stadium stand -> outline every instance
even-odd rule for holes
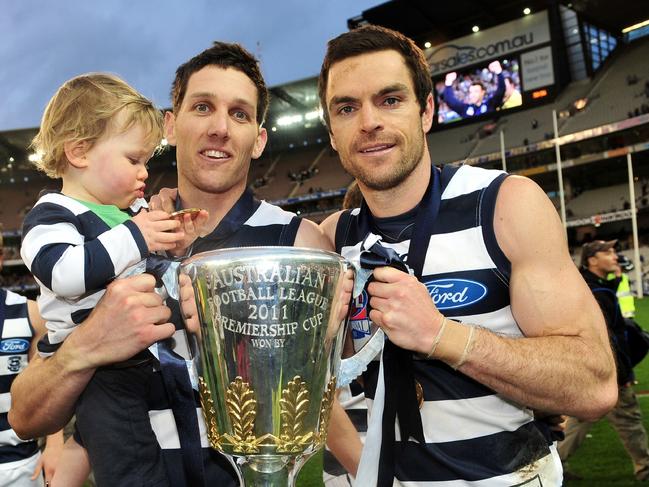
[[[580,194],[568,202],[566,206],[572,213],[574,217],[584,217],[609,212],[629,209],[628,184],[619,184],[586,191]],[[636,181],[635,187],[636,201],[637,207],[642,208],[647,207],[646,197],[641,196],[641,183]]]
[[[649,48],[649,38],[644,38],[628,46],[623,46],[620,52],[615,54],[611,62],[601,74],[596,77],[591,84],[589,92],[584,96],[590,101],[584,110],[567,119],[559,132],[562,134],[575,132],[614,121],[630,118],[629,115],[636,116],[642,113],[642,104],[646,106],[645,113],[649,111],[649,93],[646,88],[646,84],[649,80],[649,65],[646,61]],[[633,84],[629,84],[629,79],[636,80]]]
[[[306,181],[309,178],[308,171],[322,149],[319,147],[308,147],[306,148],[293,149],[279,155],[279,159],[274,163],[266,175],[268,179],[268,185],[256,189],[256,194],[260,199],[269,200],[274,200],[287,197],[298,183],[298,180]]]
[[[615,56],[593,80],[582,80],[569,83],[553,103],[524,111],[503,115],[494,120],[432,133],[428,136],[429,144],[434,160],[441,162],[453,162],[500,151],[500,129],[504,132],[506,148],[519,147],[553,138],[552,110],[556,110],[559,117],[559,134],[564,135],[603,125],[612,122],[629,118],[629,114],[640,115],[644,103],[649,111],[649,92],[645,88],[645,83],[649,81],[649,66],[645,61],[649,47],[649,37],[629,46],[623,45]],[[583,110],[574,110],[574,102],[584,98],[589,101]],[[485,134],[484,127],[494,125],[489,134]],[[638,80],[632,85],[628,84],[628,76]]]
[[[315,164],[317,165],[318,171],[309,179],[298,185],[288,197],[315,193],[333,189],[337,189],[346,187],[351,183],[353,178],[346,173],[341,164],[337,154],[328,145],[324,145],[319,154]]]

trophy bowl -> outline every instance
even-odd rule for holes
[[[327,428],[335,391],[348,306],[351,295],[352,268],[342,257],[332,252],[289,247],[249,247],[217,250],[198,254],[181,263],[179,272],[188,276],[192,283],[200,324],[199,330],[188,330],[193,339],[200,394],[209,443],[228,458],[237,470],[241,484],[248,486],[292,485],[302,464],[326,442]]]

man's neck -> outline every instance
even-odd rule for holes
[[[234,206],[246,189],[245,185],[238,187],[234,187],[223,193],[212,193],[202,191],[188,184],[179,181],[179,195],[185,208],[200,208],[209,211],[209,217],[205,227],[210,233],[216,228],[226,215]]]
[[[388,190],[374,190],[366,187],[360,181],[359,184],[364,198],[372,214],[377,217],[381,218],[395,216],[403,214],[417,206],[425,194],[431,176],[431,163],[427,148],[426,149],[425,155],[417,166],[407,178],[400,184],[396,187]]]

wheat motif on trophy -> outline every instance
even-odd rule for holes
[[[249,384],[240,377],[236,377],[228,388],[226,401],[228,414],[232,423],[232,427],[234,434],[230,439],[234,447],[234,451],[242,453],[257,453],[259,450],[258,445],[258,441],[254,434],[254,424],[256,416],[256,409],[257,403],[254,396],[254,392],[250,388]]]
[[[301,452],[305,446],[311,442],[314,436],[313,432],[304,433],[304,425],[303,420],[308,412],[310,403],[307,385],[300,376],[295,376],[288,384],[286,389],[283,389],[280,401],[281,431],[280,439],[277,450],[281,452],[294,453]]]

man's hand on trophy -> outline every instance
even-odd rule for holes
[[[336,335],[341,325],[347,317],[349,313],[349,307],[352,297],[354,282],[354,273],[352,269],[348,269],[341,278],[341,286],[339,298],[337,301],[336,307],[333,311],[335,318],[330,324],[327,330],[327,337],[331,338]]]
[[[344,320],[347,316],[349,312],[349,307],[352,297],[353,288],[354,284],[354,273],[352,269],[348,269],[343,277],[342,288],[342,293],[340,301],[342,305],[338,315],[338,321]]]
[[[432,342],[439,329],[442,316],[435,306],[425,286],[413,276],[392,267],[381,267],[375,269],[373,273],[374,280],[368,286],[371,307],[370,316],[371,321],[382,328],[390,340],[399,347],[421,353],[428,353],[427,343]]]
[[[180,290],[180,305],[182,314],[188,331],[198,335],[200,334],[200,326],[197,307],[195,301],[194,292],[190,278],[184,274],[180,274],[179,278]]]

